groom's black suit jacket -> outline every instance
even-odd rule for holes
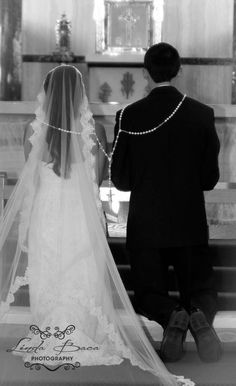
[[[121,133],[113,156],[112,167],[112,180],[117,189],[131,192],[127,229],[127,248],[154,247],[154,248],[184,246],[206,244],[208,240],[208,229],[205,210],[203,191],[213,189],[219,178],[218,158],[219,148],[219,143],[214,124],[214,114],[213,109],[187,96],[174,116],[154,133],[142,135],[132,135]],[[135,132],[147,131],[157,126],[171,114],[181,100],[183,96],[175,87],[169,86],[156,88],[146,97],[128,106],[123,113],[122,122],[122,129]],[[115,138],[117,134],[120,111],[116,115]]]

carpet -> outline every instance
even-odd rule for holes
[[[157,378],[147,371],[143,371],[136,366],[132,366],[128,360],[124,360],[120,365],[112,366],[99,366],[81,367],[73,369],[71,367],[67,370],[62,367],[54,371],[50,371],[42,366],[38,370],[34,365],[31,369],[25,367],[22,358],[6,351],[11,348],[16,344],[16,337],[5,338],[1,337],[0,340],[0,386],[74,386],[135,386],[165,386],[161,383],[157,382]]]
[[[178,362],[172,363],[166,363],[166,367],[167,367],[169,371],[177,375],[183,375],[187,378],[189,378],[196,383],[196,386],[236,386],[236,351],[234,346],[234,350],[225,351],[220,361],[213,363],[205,363],[200,360],[198,356],[196,351],[191,351],[186,353],[184,357]]]
[[[3,333],[4,329],[1,325],[0,332],[0,386],[33,386],[58,385],[62,386],[66,385],[89,386],[127,386],[134,385],[134,379],[137,386],[161,386],[156,383],[156,379],[150,374],[141,370],[135,366],[131,366],[129,361],[124,361],[121,365],[115,366],[106,366],[84,367],[67,371],[61,368],[54,372],[51,372],[41,366],[40,370],[25,368],[21,358],[13,355],[5,350],[14,346],[19,337],[25,336],[28,326],[13,325],[8,327],[9,336],[7,338]],[[236,386],[236,342],[231,342],[223,343],[224,354],[219,362],[213,363],[205,363],[200,360],[197,354],[195,344],[190,342],[185,343],[186,353],[184,357],[179,361],[174,363],[166,363],[166,366],[170,372],[177,375],[181,375],[194,381],[197,386]],[[155,344],[157,350],[159,347],[159,343]]]

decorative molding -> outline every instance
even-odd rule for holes
[[[233,59],[231,58],[213,58],[191,57],[185,57],[181,58],[181,63],[187,65],[232,65],[233,63]]]
[[[215,58],[189,57],[182,57],[181,60],[181,64],[184,65],[233,65],[233,59],[231,58]],[[130,61],[129,62],[121,61],[97,61],[88,61],[87,63],[89,67],[139,67],[143,67],[143,57],[144,56],[140,57],[140,61],[132,61],[132,56],[129,57]]]
[[[117,67],[132,67],[139,68],[143,67],[143,59],[142,57],[142,62],[131,62],[133,61],[127,62],[113,62],[115,61],[109,62],[110,61],[106,62],[87,62],[89,68],[90,67],[107,67],[112,68]],[[132,59],[131,57],[130,59]]]
[[[85,56],[73,56],[72,60],[68,60],[69,62],[74,63],[86,62],[89,67],[143,67],[143,55],[140,55],[139,61],[132,61],[132,55],[130,54],[127,62],[125,61],[114,61],[114,58],[110,57],[111,61],[86,61]],[[233,65],[233,58],[213,58],[191,57],[182,57],[181,62],[184,66],[185,64],[190,65]],[[28,55],[22,55],[23,62],[63,62],[67,60],[59,55],[32,55],[26,54]],[[106,54],[106,59],[108,58]]]
[[[68,57],[58,54],[54,54],[52,55],[23,55],[22,58],[23,62],[53,62],[62,63],[66,62],[73,63],[78,63],[85,62],[85,57],[83,56],[78,56]]]
[[[37,102],[31,101],[22,101],[16,102],[4,101],[0,101],[0,115],[4,116],[8,115],[15,116],[22,115],[26,115],[33,118],[37,106]],[[116,103],[115,102],[107,103],[91,102],[90,106],[92,113],[96,116],[115,116],[117,111],[121,109],[126,106],[126,104]],[[232,119],[235,123],[236,115],[236,106],[228,104],[229,105],[223,104],[208,104],[213,108],[215,113],[215,117],[218,119]]]

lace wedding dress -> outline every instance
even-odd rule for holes
[[[65,208],[61,208],[61,179],[54,173],[50,164],[42,163],[40,170],[40,186],[35,199],[32,212],[29,236],[29,260],[28,273],[31,309],[35,323],[41,331],[45,331],[48,326],[55,327],[59,326],[61,332],[69,326],[74,326],[71,333],[59,342],[57,338],[45,340],[43,355],[43,363],[50,364],[61,364],[63,360],[55,360],[56,355],[55,346],[62,346],[68,339],[73,344],[70,363],[75,363],[79,362],[81,366],[88,365],[108,365],[121,363],[124,357],[132,359],[132,352],[124,345],[114,324],[107,319],[105,315],[111,315],[112,309],[104,283],[104,279],[98,269],[94,256],[94,250],[91,244],[87,228],[86,214],[82,204],[82,198],[75,187],[72,168],[72,177],[65,183]],[[29,336],[31,340],[30,345],[37,346],[42,338],[32,332]],[[26,354],[24,360],[29,361],[32,355]],[[57,236],[63,234],[63,241]]]

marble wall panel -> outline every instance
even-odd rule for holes
[[[89,67],[89,98],[90,102],[108,102],[131,103],[145,96],[148,92],[147,81],[144,79],[142,66],[137,67],[133,66],[126,67],[116,66],[95,67],[97,66]],[[194,64],[196,65],[182,64],[182,70],[177,77],[172,83],[181,91],[191,97],[198,99],[204,103],[211,104],[231,104],[231,91],[232,65],[209,65]]]
[[[27,115],[25,117],[24,115],[16,116],[7,115],[5,116],[0,116],[0,171],[7,172],[8,176],[12,178],[17,178],[22,170],[24,164],[23,141],[24,129],[28,123],[32,118]]]
[[[232,57],[233,25],[234,0],[165,0],[164,17],[162,32],[163,40],[175,45],[180,51],[182,56],[191,57],[211,57],[215,58],[228,57]]]
[[[139,99],[144,97],[147,93],[147,82],[144,78],[142,68],[128,67],[89,67],[89,98],[90,102],[110,102],[127,103],[131,103]]]
[[[173,84],[180,90],[185,93],[189,96],[197,99],[204,103],[209,104],[231,104],[232,82],[232,64],[225,64],[225,65],[208,63],[203,65],[199,64],[192,65],[186,64],[182,65],[182,69],[175,79],[173,80]]]
[[[23,80],[22,89],[22,100],[27,101],[35,101],[42,87],[45,78],[48,72],[60,64],[56,62],[24,62],[22,68],[23,71],[22,76]],[[88,77],[87,64],[85,63],[73,63],[73,65],[79,69],[82,74],[86,90],[88,92],[88,80],[87,75]]]
[[[23,48],[23,54],[34,55],[48,55],[55,51],[56,47],[55,25],[57,20],[60,19],[62,14],[65,13],[67,17],[71,22],[72,31],[71,36],[71,49],[75,55],[86,55],[90,52],[93,52],[95,48],[95,23],[93,19],[93,12],[94,0],[42,0],[38,1],[34,0],[22,0],[22,16]]]
[[[236,118],[217,118],[216,121],[217,132],[221,143],[221,148],[219,158],[220,169],[221,173],[220,177],[220,181],[225,182],[236,182]]]

